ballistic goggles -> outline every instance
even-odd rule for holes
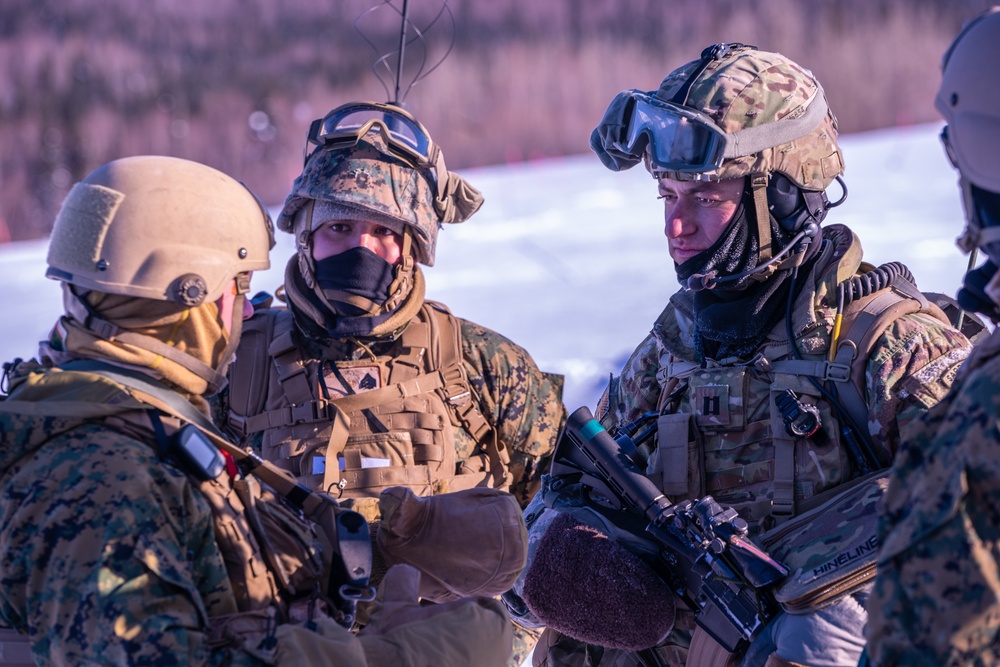
[[[637,160],[648,154],[653,173],[672,172],[701,173],[716,170],[728,159],[754,154],[795,140],[814,130],[825,119],[828,109],[825,98],[818,85],[803,114],[795,118],[742,129],[732,133],[726,133],[706,114],[694,109],[666,101],[651,93],[632,89],[619,93],[609,106],[600,127],[616,128],[603,136],[604,150],[627,154]]]
[[[400,107],[390,104],[370,102],[354,102],[336,108],[311,124],[306,145],[306,162],[315,151],[310,152],[310,144],[322,148],[347,148],[354,145],[371,131],[378,131],[393,154],[416,167],[435,166],[434,150],[435,146],[427,131],[417,119]]]

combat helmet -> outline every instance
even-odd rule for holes
[[[419,121],[400,106],[388,103],[354,102],[336,108],[312,123],[308,137],[307,154],[303,171],[295,180],[277,222],[278,229],[294,233],[299,251],[308,250],[309,238],[313,230],[311,216],[298,214],[311,201],[325,201],[338,205],[346,219],[360,218],[386,225],[411,240],[417,262],[433,267],[438,230],[442,224],[465,222],[483,203],[482,195],[457,174],[447,171],[442,151]]]
[[[98,168],[71,189],[55,220],[48,250],[46,276],[91,290],[173,302],[191,307],[218,299],[234,278],[269,267],[268,253],[273,244],[273,226],[263,205],[244,185],[211,167],[183,159],[161,156],[137,156],[115,160]]]
[[[194,358],[181,347],[148,333],[169,318],[175,318],[178,330],[196,318],[219,319],[214,304],[234,282],[242,296],[249,288],[250,272],[269,268],[269,252],[274,243],[273,225],[267,211],[246,186],[213,168],[183,159],[161,156],[136,156],[115,160],[96,169],[71,189],[57,215],[48,248],[46,276],[62,282],[67,313],[108,345],[125,345],[167,358],[203,379],[214,391],[224,385],[224,373],[239,336],[243,308],[235,309],[232,322],[212,324],[213,332],[231,323],[222,352],[214,348],[214,341],[204,341],[201,358]],[[118,304],[139,300],[129,308],[131,322],[144,321],[135,327],[124,327],[104,319],[94,304],[105,299],[100,295],[119,295]]]
[[[784,56],[741,44],[716,44],[705,49],[698,60],[687,63],[666,76],[656,91],[627,90],[617,95],[591,136],[591,145],[606,167],[617,171],[643,162],[654,177],[681,180],[721,180],[748,177],[761,249],[760,263],[769,262],[771,243],[768,216],[773,215],[785,230],[815,237],[826,211],[844,200],[830,204],[823,191],[844,172],[843,158],[837,142],[837,122],[822,88],[811,72]]]
[[[968,22],[945,53],[942,62],[942,80],[935,102],[937,108],[947,122],[942,138],[948,157],[961,174],[961,182],[969,227],[959,242],[965,251],[970,251],[974,247],[1000,241],[1000,207],[991,204],[1000,194],[1000,90],[993,82],[997,74],[1000,60],[1000,7],[995,7]],[[1000,261],[1000,251],[994,259],[994,263]]]
[[[1000,301],[993,295],[1000,258],[1000,131],[1000,93],[992,83],[997,74],[1000,55],[1000,7],[993,7],[967,22],[944,54],[942,61],[942,79],[934,104],[947,123],[940,134],[947,157],[960,174],[959,181],[967,225],[956,241],[960,249],[970,254],[969,267],[957,296],[958,303],[965,309],[985,314],[995,322],[1000,321]],[[974,269],[979,248],[989,257],[987,261]]]

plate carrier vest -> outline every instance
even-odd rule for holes
[[[840,479],[826,480],[831,487],[849,481],[851,465],[842,452],[841,424],[828,401],[807,378],[834,382],[843,411],[863,429],[868,423],[865,381],[866,366],[875,343],[893,321],[910,313],[925,313],[950,325],[961,310],[947,295],[920,292],[911,282],[899,276],[883,288],[849,302],[844,311],[842,330],[832,360],[792,359],[785,343],[765,348],[751,366],[726,366],[703,369],[697,364],[662,353],[657,378],[661,387],[658,408],[661,412],[657,426],[658,438],[646,473],[672,499],[712,495],[741,512],[752,524],[777,525],[805,509],[796,507],[796,495],[809,497],[827,488],[805,489],[795,472],[811,465],[796,455],[810,450],[833,460],[839,457]],[[818,446],[789,435],[775,398],[786,390],[792,390],[806,402],[817,406],[830,440]],[[746,464],[736,470],[718,472],[706,485],[705,457],[735,446],[746,448]],[[758,500],[726,498],[726,488],[751,488],[759,491]],[[964,331],[970,338],[986,329],[979,319],[966,313]],[[774,446],[773,460],[759,460],[754,449],[769,442]],[[750,383],[760,383],[758,369],[772,378],[768,390],[750,390]],[[767,396],[769,408],[745,402],[748,396]],[[683,414],[667,406],[673,401],[688,402]],[[762,498],[767,487],[773,488],[773,497]],[[617,392],[615,377],[608,392]],[[599,411],[604,414],[608,406],[599,405]],[[871,439],[867,431],[858,437]]]
[[[263,431],[262,452],[264,458],[288,470],[309,487],[324,490],[339,498],[377,498],[382,489],[403,485],[423,496],[481,486],[508,489],[508,451],[481,409],[478,397],[470,385],[462,354],[461,323],[441,304],[427,301],[395,341],[390,350],[369,360],[335,362],[303,359],[291,313],[285,309],[266,309],[245,323],[236,361],[231,368],[228,427],[242,438]],[[344,395],[334,396],[331,383]]]

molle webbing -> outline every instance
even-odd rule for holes
[[[462,424],[468,423],[470,432],[477,441],[491,428],[472,400],[464,365],[456,360],[438,370],[374,390],[347,396],[332,401],[315,399],[304,364],[291,338],[291,318],[278,318],[283,321],[275,329],[275,338],[268,350],[278,370],[278,378],[287,398],[292,405],[246,417],[230,414],[230,425],[243,435],[292,424],[330,420],[333,415],[333,405],[346,413],[371,409],[384,403],[438,390],[442,390],[447,402],[453,406]],[[406,364],[408,360],[396,359],[396,363]],[[408,329],[420,324],[412,323]]]
[[[894,278],[888,286],[851,302],[843,312],[843,329],[833,361],[818,359],[780,359],[772,361],[763,358],[757,365],[760,369],[787,376],[811,377],[821,382],[835,382],[844,408],[854,421],[863,427],[868,421],[865,378],[867,364],[875,344],[893,322],[908,314],[925,313],[949,324],[948,316],[905,278]],[[753,510],[754,519],[769,514],[781,520],[797,513],[794,498],[794,440],[787,435],[772,392],[769,400],[771,413],[770,420],[774,447],[773,498]],[[673,386],[669,379],[685,380],[701,370],[698,365],[664,355],[657,378],[661,386],[661,396]],[[681,466],[672,466],[664,472],[665,480],[676,488],[687,488],[689,471]],[[866,432],[857,435],[867,438],[871,436]],[[787,344],[779,347],[787,349]]]
[[[296,462],[291,469],[300,470],[311,484],[335,485],[343,491],[393,485],[436,487],[436,478],[456,475],[449,460],[455,456],[442,448],[455,448],[451,428],[462,428],[489,460],[489,473],[498,488],[506,482],[509,456],[480,408],[478,399],[472,391],[464,362],[460,322],[441,307],[427,301],[397,339],[391,352],[371,361],[382,369],[384,386],[328,399],[321,394],[323,371],[319,361],[305,361],[296,342],[292,317],[285,311],[268,311],[248,321],[246,341],[231,372],[229,428],[242,436],[272,430],[277,433],[265,436],[265,455]],[[405,431],[412,444],[412,462],[388,467],[363,467],[354,448],[343,448],[348,436],[334,434],[318,443],[312,435],[339,421],[349,423],[350,441]],[[343,455],[345,471],[338,471],[336,465],[326,466],[321,478],[309,473],[302,457],[311,452],[321,453],[331,463]],[[283,397],[267,396],[275,389],[275,379]],[[300,437],[308,437],[313,442],[299,441]],[[436,466],[441,472],[427,470]]]

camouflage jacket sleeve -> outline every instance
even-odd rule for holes
[[[958,370],[971,351],[971,344],[960,332],[929,315],[916,313],[904,316],[895,321],[878,340],[870,355],[866,370],[869,413],[868,427],[876,446],[886,452],[889,461],[898,447],[901,430],[944,397],[953,383]]]
[[[657,376],[660,352],[656,339],[651,334],[636,348],[624,366],[618,379],[609,388],[612,395],[608,396],[608,413],[606,418],[602,418],[605,427],[632,421],[644,413],[656,409],[660,392]]]
[[[904,432],[904,439],[894,463],[879,529],[881,548],[878,575],[870,602],[867,634],[870,655],[875,665],[988,665],[1000,663],[1000,593],[998,539],[1000,535],[1000,439],[996,418],[1000,411],[1000,364],[995,357],[990,365],[970,375],[952,394]]]
[[[541,475],[546,470],[565,416],[562,397],[563,377],[542,372],[524,349],[497,333],[462,319],[463,351],[472,388],[479,397],[485,416],[496,429],[500,440],[509,448],[512,479],[511,490],[523,508],[539,488]]]
[[[210,508],[182,473],[159,462],[151,448],[114,432],[94,426],[76,429],[51,441],[10,469],[0,483],[0,618],[29,637],[37,664],[123,664],[190,665],[217,664],[250,665],[261,664],[249,655],[210,651],[205,639],[210,617],[235,611],[235,604],[225,566],[215,542]]]

